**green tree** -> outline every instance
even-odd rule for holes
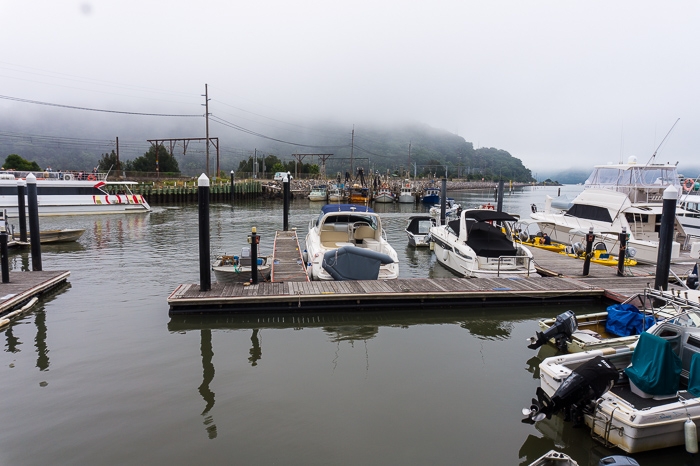
[[[115,170],[117,171],[121,169],[119,159],[118,161],[117,155],[113,149],[110,154],[104,153],[98,164],[98,169],[102,172],[106,172],[110,170]]]
[[[20,171],[41,171],[40,166],[34,161],[30,162],[26,160],[20,156],[16,154],[11,154],[7,156],[7,157],[3,165],[3,169],[12,169]]]
[[[180,171],[177,160],[172,156],[168,152],[162,144],[157,146],[151,146],[148,152],[132,161],[126,161],[127,168],[134,171],[149,172],[159,171],[165,173],[179,173]]]

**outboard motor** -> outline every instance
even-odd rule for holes
[[[525,408],[521,411],[526,417],[521,421],[524,423],[533,424],[546,418],[548,419],[559,411],[565,410],[565,420],[573,421],[574,425],[580,425],[583,420],[582,408],[589,402],[598,398],[611,389],[618,378],[618,371],[609,360],[601,356],[596,356],[573,371],[561,384],[551,398],[539,386],[537,390],[537,399],[532,398],[532,404],[529,408]]]
[[[686,284],[689,289],[693,290],[698,289],[698,264],[696,263],[691,273],[689,273],[686,280]]]
[[[556,347],[562,352],[566,352],[567,343],[571,341],[571,336],[578,329],[576,317],[573,311],[569,310],[557,316],[553,325],[547,330],[543,332],[536,332],[535,336],[530,338],[528,348],[533,349],[537,349],[551,339],[555,340]]]

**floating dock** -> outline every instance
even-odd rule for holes
[[[539,305],[551,303],[610,301],[621,302],[641,292],[648,286],[653,286],[655,269],[654,265],[639,265],[625,268],[625,276],[617,277],[617,268],[591,263],[588,276],[582,276],[584,261],[538,248],[531,248],[540,275],[523,278],[449,278],[433,279],[425,278],[385,280],[310,282],[298,267],[304,265],[299,260],[298,240],[295,232],[277,232],[275,243],[275,254],[279,254],[280,272],[272,281],[254,285],[213,283],[210,291],[202,292],[198,284],[180,284],[167,299],[171,315],[186,314],[213,314],[330,311],[349,311],[430,309],[454,307],[514,304],[523,305]],[[671,264],[680,271],[692,267],[689,263]],[[282,263],[292,268],[282,274]]]
[[[10,272],[10,283],[0,283],[0,329],[9,323],[7,316],[23,306],[33,298],[48,292],[65,283],[70,273],[69,271],[34,271],[30,272]]]

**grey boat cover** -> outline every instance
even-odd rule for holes
[[[377,280],[379,273],[380,265],[393,263],[393,259],[388,255],[368,249],[351,246],[345,246],[340,248],[326,252],[322,264],[323,268],[337,281],[350,280]]]

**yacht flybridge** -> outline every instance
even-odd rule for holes
[[[573,243],[584,240],[585,235],[592,227],[597,236],[595,241],[604,243],[608,252],[618,254],[619,235],[624,229],[629,234],[628,253],[640,262],[655,263],[657,259],[664,191],[671,186],[680,193],[681,187],[676,166],[667,164],[637,164],[636,157],[630,157],[628,163],[597,165],[585,183],[585,188],[566,209],[555,208],[552,197],[547,198],[544,211],[540,211],[533,205],[531,218],[537,222],[541,230],[549,235],[553,241],[561,243]],[[685,236],[685,231],[676,217],[671,260],[679,258],[681,244],[675,240],[678,235]]]

